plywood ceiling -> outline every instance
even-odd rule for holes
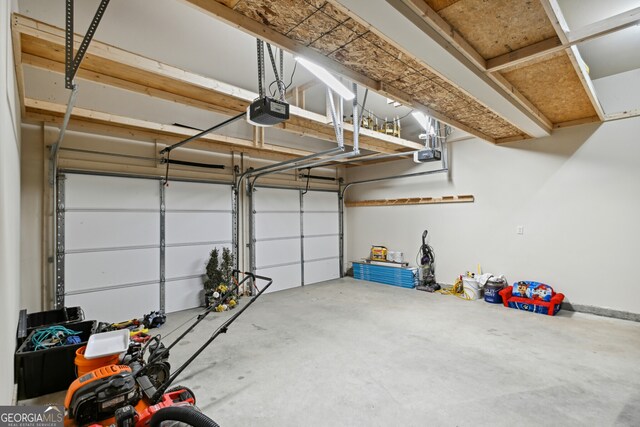
[[[402,0],[434,27],[440,25],[440,32],[451,35],[452,44],[462,50],[470,49],[477,59],[476,65],[509,92],[513,92],[515,101],[531,111],[537,111],[549,126],[591,120],[599,114],[594,107],[594,99],[578,70],[577,59],[561,47],[564,40],[542,3],[548,0]],[[334,0],[215,0],[238,14],[282,35],[299,44],[312,49],[366,78],[377,82],[398,98],[425,106],[461,125],[490,140],[510,140],[528,137],[524,133],[433,70],[428,65],[417,60],[400,46],[371,29],[368,23],[344,8]],[[522,49],[540,52],[548,48],[556,48],[541,59],[514,63],[502,69],[490,70],[486,61],[514,54],[525,54]],[[456,45],[456,37],[461,37],[469,46]],[[440,20],[441,24],[429,17],[431,13]],[[201,5],[205,1],[190,1]]]
[[[498,57],[541,42],[548,41],[549,45],[560,44],[556,31],[542,5],[540,0],[422,0],[451,26],[486,60]],[[591,118],[597,115],[591,101],[567,52],[560,51],[541,58],[499,71],[499,73],[551,121],[555,124]]]
[[[237,12],[274,30],[305,46],[311,48],[357,72],[386,86],[405,93],[418,103],[424,105],[493,139],[511,138],[523,136],[523,132],[435,73],[431,69],[367,28],[366,23],[356,21],[330,2],[318,0],[241,0],[219,2],[231,7]]]

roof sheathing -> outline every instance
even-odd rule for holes
[[[366,23],[357,21],[327,1],[315,0],[239,0],[232,9],[237,12],[278,32],[305,46],[313,49],[353,70],[386,86],[406,93],[416,102],[426,106],[450,118],[479,131],[494,139],[508,138],[522,135],[521,131],[462,91],[449,83],[426,66],[367,28]],[[224,4],[229,2],[218,1]]]
[[[488,2],[484,0],[423,0],[432,8],[450,25],[486,60],[547,40],[557,38],[556,32],[539,0],[492,0]],[[498,72],[535,106],[541,112],[555,124],[574,121],[597,116],[596,112],[567,53],[558,52],[502,70]]]

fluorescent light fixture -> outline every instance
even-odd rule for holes
[[[429,135],[435,135],[435,131],[433,126],[429,126],[430,121],[426,115],[419,111],[415,110],[411,113],[416,120],[423,128]]]
[[[346,100],[353,100],[356,95],[352,92],[335,77],[324,68],[313,63],[301,57],[295,57],[295,60],[316,76],[320,80]]]
[[[423,128],[425,131],[428,130],[428,121],[426,115],[420,111],[414,110],[412,113],[412,115],[416,120]]]

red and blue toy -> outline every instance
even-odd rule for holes
[[[551,286],[542,283],[530,281],[520,281],[515,283],[510,287],[506,287],[499,292],[502,298],[504,306],[507,307],[528,311],[541,314],[554,315],[560,310],[562,301],[565,299],[563,293],[556,293]]]

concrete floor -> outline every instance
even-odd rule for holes
[[[417,426],[540,425],[578,426],[640,425],[640,323],[562,311],[555,317],[532,314],[485,303],[347,279],[264,295],[183,373],[177,384],[187,385],[196,392],[199,407],[222,426]],[[170,355],[175,368],[232,312],[210,315]],[[193,310],[172,314],[161,331],[166,334],[199,311]],[[63,393],[40,398],[40,402],[63,399]],[[167,343],[178,335],[177,331],[168,337]]]

